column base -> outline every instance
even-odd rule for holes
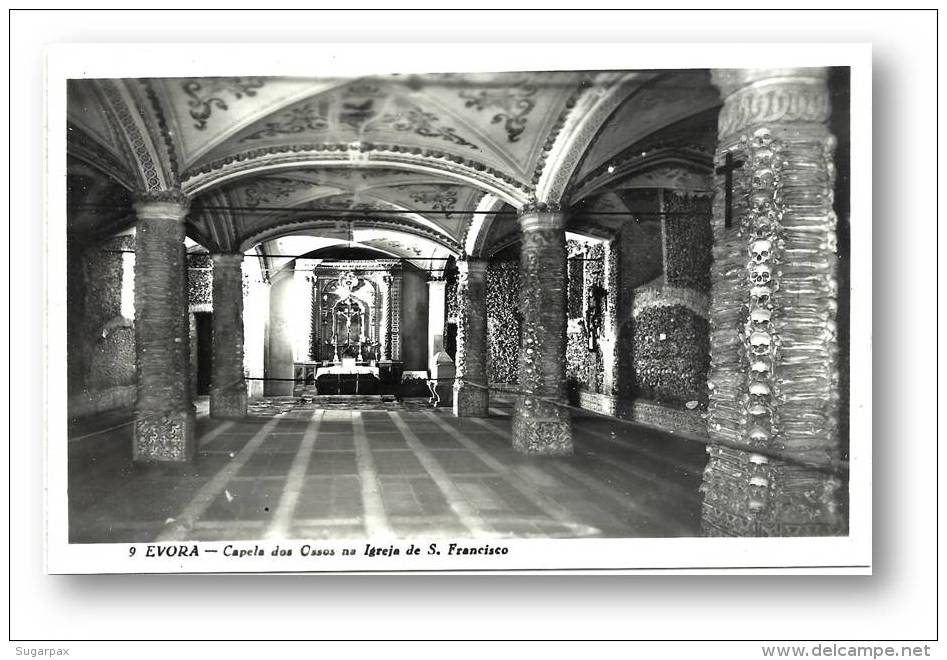
[[[713,507],[704,502],[701,515],[701,535],[707,537],[813,537],[843,536],[848,533],[843,523],[806,520],[780,520],[766,515],[740,514]]]
[[[139,410],[136,414],[133,443],[133,460],[137,462],[169,462],[180,463],[193,461],[197,452],[195,432],[196,421],[193,411],[167,412],[160,412]]]
[[[549,403],[540,401],[533,397],[525,396],[518,399],[514,408],[512,420],[512,445],[514,450],[527,455],[572,456],[573,450],[571,416],[568,410]]]
[[[453,412],[456,417],[488,417],[489,394],[488,390],[461,382],[455,382],[453,390]]]
[[[211,391],[209,413],[212,418],[223,419],[243,418],[247,416],[248,402],[248,397],[245,387],[242,391],[228,392]]]
[[[702,536],[727,537],[809,537],[842,536],[847,534],[847,520],[837,502],[841,481],[801,466],[777,464],[782,482],[764,489],[754,484],[730,483],[719,477],[720,467],[711,458],[710,469],[717,469],[717,478],[706,478],[701,489],[704,493],[701,511],[701,532]],[[801,484],[802,491],[786,485]],[[739,458],[741,454],[733,452]]]

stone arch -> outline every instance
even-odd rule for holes
[[[113,125],[117,126],[125,148],[136,175],[136,187],[142,192],[152,193],[176,189],[178,181],[176,157],[171,137],[153,97],[136,82],[122,79],[104,79],[97,82]]]
[[[592,85],[580,96],[553,144],[546,161],[548,165],[544,169],[536,185],[535,198],[546,203],[559,204],[564,200],[568,186],[574,172],[592,141],[612,114],[633,91],[639,82],[639,74],[626,74],[620,77],[613,73],[606,79],[607,85]]]
[[[528,193],[522,184],[510,177],[476,162],[446,154],[435,154],[426,149],[419,153],[395,146],[375,147],[368,151],[348,150],[347,145],[311,145],[303,147],[266,149],[230,157],[210,164],[191,173],[182,183],[182,191],[194,196],[243,178],[302,168],[335,167],[348,165],[363,168],[391,168],[431,175],[469,186],[498,197],[515,206],[521,206],[528,198]]]
[[[405,220],[390,218],[368,218],[361,216],[354,216],[349,220],[354,228],[383,229],[415,236],[434,242],[453,255],[458,255],[462,247],[442,234]],[[266,240],[271,240],[305,231],[335,228],[337,219],[311,217],[303,220],[285,221],[249,234],[239,242],[238,251],[243,252]]]
[[[468,255],[482,257],[486,246],[486,241],[490,228],[496,217],[496,213],[500,211],[507,202],[491,194],[486,194],[480,201],[474,213],[467,224],[463,245],[464,252]]]

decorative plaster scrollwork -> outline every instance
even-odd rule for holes
[[[416,203],[429,205],[432,210],[444,212],[444,218],[450,218],[458,199],[458,191],[457,187],[448,185],[441,185],[431,189],[412,192],[410,195],[411,199]]]
[[[257,89],[262,88],[265,82],[263,78],[248,78],[234,77],[181,81],[181,87],[187,96],[190,116],[195,120],[194,127],[199,130],[204,130],[215,108],[224,111],[228,110],[228,105],[219,94],[225,91],[230,93],[234,98],[238,100],[244,97],[252,97],[256,95]]]
[[[285,199],[301,191],[314,187],[317,183],[310,181],[303,181],[295,179],[273,178],[260,178],[252,182],[245,190],[246,205],[254,209],[262,204],[271,203],[279,199]]]
[[[241,137],[240,142],[245,142],[277,137],[283,135],[293,135],[305,133],[317,133],[327,131],[330,125],[327,113],[327,109],[324,105],[310,102],[290,109],[282,113],[275,119],[266,123],[263,128]]]
[[[490,108],[502,110],[492,118],[491,123],[497,124],[503,121],[509,142],[516,142],[525,130],[526,126],[526,117],[535,107],[535,96],[537,88],[525,79],[515,83],[509,88],[498,90],[461,91],[459,96],[466,100],[465,107],[474,108],[479,111]]]
[[[439,119],[435,114],[424,111],[419,108],[410,108],[405,112],[385,115],[380,118],[377,124],[372,124],[369,132],[375,132],[390,128],[396,131],[413,133],[423,137],[438,138],[460,146],[468,147],[475,150],[479,150],[478,146],[460,136],[454,128],[438,125]]]

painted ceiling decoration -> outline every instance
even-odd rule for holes
[[[315,185],[319,184],[315,182],[309,182],[286,178],[272,178],[268,177],[256,179],[244,188],[246,207],[256,208],[262,205],[265,206],[277,203],[282,199],[286,199],[303,190],[311,189]]]
[[[458,186],[440,185],[435,188],[417,191],[410,193],[411,198],[415,203],[429,207],[432,210],[444,212],[444,218],[450,218],[458,199]]]
[[[550,128],[568,111],[567,102],[588,83],[588,74],[577,72],[470,74],[371,77],[355,79],[241,78],[147,79],[140,83],[152,93],[172,137],[185,179],[212,163],[261,147],[273,149],[286,144],[350,145],[358,142],[387,147],[441,149],[452,155],[468,158],[484,169],[491,168],[527,186]]]
[[[431,248],[454,256],[470,248],[481,254],[516,236],[515,214],[496,216],[498,208],[514,210],[534,199],[541,202],[579,201],[606,187],[645,187],[673,183],[702,187],[712,145],[719,99],[705,72],[621,71],[417,74],[348,78],[224,77],[69,81],[69,154],[128,187],[152,192],[179,188],[192,199],[188,235],[217,249],[238,249],[294,231],[323,232],[334,240],[351,241],[356,232],[374,232],[375,247],[413,258],[430,258]]]
[[[206,83],[199,80],[186,80],[181,82],[182,89],[189,98],[190,114],[195,121],[194,127],[199,130],[204,130],[207,126],[207,121],[215,108],[224,111],[228,110],[227,102],[223,97],[225,91],[236,100],[246,97],[253,97],[257,94],[256,90],[264,85],[264,78],[236,78],[215,78]]]
[[[341,99],[323,98],[302,103],[278,114],[274,119],[250,130],[237,139],[238,143],[257,142],[268,139],[299,135],[319,135],[337,132],[350,135],[355,139],[367,138],[384,133],[412,133],[419,136],[438,139],[479,151],[477,145],[461,136],[455,128],[444,125],[438,115],[400,100],[389,102],[390,111],[380,112],[374,109],[376,100],[370,98],[355,103],[342,95]]]
[[[513,84],[511,90],[504,93],[493,89],[470,91],[461,91],[460,96],[466,100],[465,107],[475,108],[479,111],[494,109],[502,110],[492,117],[491,122],[495,124],[503,122],[508,141],[513,142],[517,141],[526,128],[526,117],[533,109],[536,103],[535,96],[538,89],[529,83],[529,79],[525,78]]]

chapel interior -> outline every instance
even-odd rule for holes
[[[70,542],[80,543],[281,538],[833,536],[848,532],[849,71],[826,69],[649,70],[396,74],[345,79],[245,77],[69,80],[67,124],[66,317]]]

